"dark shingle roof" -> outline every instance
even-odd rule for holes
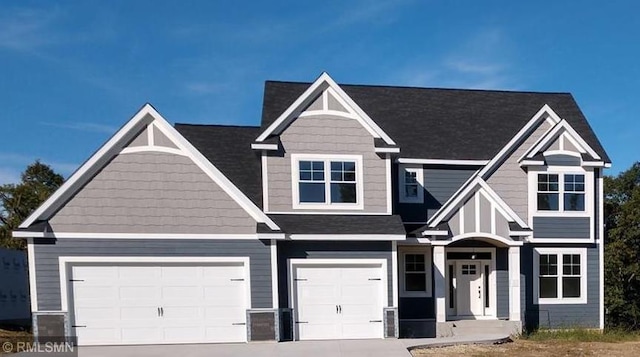
[[[517,92],[503,91],[446,89],[353,85],[339,85],[400,147],[402,157],[434,159],[475,159],[488,160],[494,157],[498,152],[530,119],[544,104],[548,104],[560,117],[565,119],[606,162],[611,161],[570,93]],[[266,129],[280,115],[309,87],[309,83],[266,81],[265,86],[262,119],[262,130]]]
[[[259,207],[262,207],[261,168],[260,159],[257,153],[251,149],[251,144],[260,133],[259,127],[243,126],[205,125],[175,124],[175,128],[199,151]]]
[[[401,218],[397,215],[336,215],[278,214],[269,216],[281,229],[284,232],[288,234],[398,234],[402,235],[406,234]]]

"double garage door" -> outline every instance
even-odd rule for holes
[[[365,262],[352,264],[334,263],[320,264],[314,263],[312,259],[292,264],[293,292],[295,315],[294,319],[297,340],[342,339],[383,338],[383,308],[387,300],[387,289],[386,268],[384,263],[369,263]]]
[[[249,305],[249,284],[246,272],[247,266],[241,262],[226,262],[222,263],[145,263],[135,264],[127,263],[75,264],[69,267],[69,293],[72,327],[77,336],[79,345],[109,345],[132,344],[246,342],[246,310]]]

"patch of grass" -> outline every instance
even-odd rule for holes
[[[604,330],[606,331],[584,329],[580,328],[576,328],[572,329],[544,330],[537,330],[521,336],[524,339],[534,341],[540,341],[559,340],[581,342],[613,342],[636,341],[640,340],[640,333],[621,330]]]

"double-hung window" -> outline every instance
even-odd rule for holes
[[[422,167],[408,167],[400,164],[399,169],[399,175],[398,179],[399,185],[399,201],[402,203],[424,203],[424,192],[423,171]]]
[[[412,247],[403,247],[399,253],[400,287],[399,285],[400,295],[406,297],[418,297],[431,296],[431,277],[430,279],[431,266],[430,251],[424,248]]]
[[[537,259],[535,262],[534,272],[536,272],[535,283],[538,303],[582,303],[586,302],[586,248],[536,248],[536,253]]]
[[[579,211],[585,211],[585,174],[568,174],[546,173],[539,173],[537,176],[537,211],[554,211],[558,212]]]
[[[362,205],[362,170],[361,157],[357,156],[337,155],[326,158],[316,155],[292,155],[293,187],[294,208],[337,208],[360,209]]]

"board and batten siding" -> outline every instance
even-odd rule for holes
[[[392,251],[391,242],[377,241],[321,241],[317,242],[309,241],[280,241],[277,244],[278,262],[279,306],[282,308],[291,306],[289,299],[289,292],[288,259],[386,259],[387,263],[388,299],[389,303],[387,306],[391,306],[393,301]]]
[[[282,212],[305,211],[297,209],[293,209],[292,194],[291,154],[362,155],[364,186],[364,210],[331,210],[343,212],[385,213],[387,209],[386,176],[386,161],[374,152],[374,139],[371,135],[357,120],[329,115],[318,115],[316,116],[302,117],[296,118],[286,130],[279,136],[284,150],[283,154],[271,154],[267,158],[269,212]]]
[[[589,217],[537,217],[533,216],[533,234],[534,238],[567,238],[586,239],[590,238],[591,226],[591,222]]]
[[[270,242],[266,241],[245,239],[241,240],[200,240],[178,239],[165,240],[141,239],[85,239],[76,238],[55,240],[43,239],[36,239],[34,244],[37,294],[39,311],[57,311],[61,309],[60,291],[59,256],[123,257],[249,257],[250,273],[251,298],[252,308],[272,308],[271,263]]]
[[[548,244],[542,245],[525,244],[521,249],[521,272],[522,276],[521,297],[521,306],[524,310],[523,317],[525,326],[530,329],[541,328],[549,328],[553,329],[564,328],[599,328],[599,310],[600,306],[599,291],[600,278],[599,273],[599,255],[598,246],[594,244],[582,245],[552,245]],[[533,251],[534,247],[546,247],[550,248],[561,247],[587,247],[587,304],[534,304],[534,293],[533,289],[534,265]]]
[[[423,169],[424,193],[424,198],[423,203],[402,203],[398,202],[399,186],[398,165],[394,165],[394,173],[392,174],[393,186],[394,202],[397,202],[397,211],[405,222],[426,222],[469,178],[478,169],[476,168],[451,166],[447,167],[427,167]]]
[[[490,186],[514,211],[521,218],[526,222],[528,219],[528,176],[526,171],[519,166],[518,160],[551,126],[544,120],[518,147],[490,176],[486,181]]]
[[[119,154],[93,178],[68,202],[51,218],[49,222],[54,232],[95,233],[120,233],[247,234],[256,233],[256,221],[194,163],[188,157],[174,154],[155,152],[135,153]]]

